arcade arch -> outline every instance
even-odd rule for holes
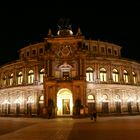
[[[65,88],[61,89],[60,89],[57,94],[57,116],[59,116],[68,115],[66,116],[72,115],[73,109],[73,102],[72,93],[69,89]]]

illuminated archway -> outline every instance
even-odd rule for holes
[[[65,88],[61,89],[60,89],[57,94],[57,114],[58,116],[67,115],[72,115],[73,110],[73,106],[72,93],[69,89]]]

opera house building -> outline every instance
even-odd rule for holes
[[[19,50],[19,59],[9,63],[0,66],[0,116],[28,116],[47,117],[50,112],[52,117],[75,116],[86,116],[93,110],[97,110],[98,114],[103,115],[138,114],[140,113],[140,63],[132,60],[121,57],[121,46],[112,43],[96,40],[88,39],[84,36],[79,27],[76,33],[73,33],[71,26],[60,26],[55,35],[52,32],[50,28],[44,41],[35,44],[31,44]]]

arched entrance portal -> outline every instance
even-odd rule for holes
[[[72,115],[73,107],[72,93],[69,89],[65,88],[61,89],[60,89],[57,94],[57,116],[59,116],[68,115],[66,116]]]

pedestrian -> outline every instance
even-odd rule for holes
[[[48,108],[48,119],[50,119],[52,115],[52,107],[50,105]]]
[[[90,115],[91,120],[93,120],[93,110],[92,112],[91,110]]]
[[[95,109],[93,112],[94,121],[96,122],[97,118],[97,111]]]

